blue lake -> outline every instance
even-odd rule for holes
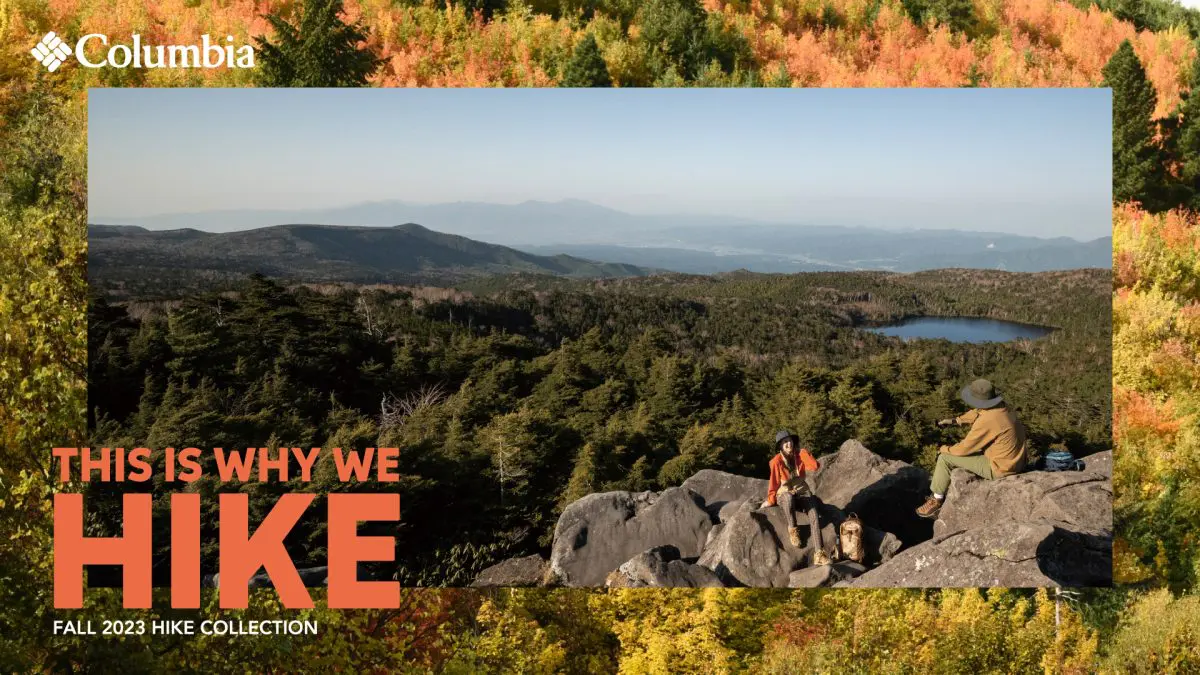
[[[1050,328],[999,320],[987,319],[951,317],[923,317],[910,319],[892,325],[865,329],[879,334],[907,339],[945,339],[953,342],[968,343],[1004,342],[1020,339],[1037,339],[1054,331]]]

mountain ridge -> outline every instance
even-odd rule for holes
[[[188,229],[154,231],[136,226],[97,224],[88,225],[89,247],[88,276],[98,283],[143,284],[156,279],[220,279],[240,277],[252,272],[312,282],[405,283],[433,280],[443,281],[490,274],[529,273],[578,278],[605,278],[649,275],[656,271],[631,265],[603,263],[567,255],[541,256],[430,229],[413,222],[389,227],[362,227],[295,223],[235,232],[217,233]]]
[[[131,217],[107,216],[96,220],[110,223],[149,226],[154,229],[174,229],[192,227],[216,232],[258,228],[285,223],[303,223],[366,226],[390,226],[400,222],[419,222],[435,230],[472,237],[491,236],[490,241],[504,245],[542,243],[581,243],[577,238],[560,241],[545,239],[545,234],[571,236],[570,228],[594,237],[598,233],[588,231],[587,226],[603,225],[604,230],[641,232],[647,230],[672,232],[680,226],[724,229],[739,226],[780,229],[811,234],[837,232],[845,233],[862,232],[917,233],[955,232],[986,237],[1020,237],[1024,239],[1050,241],[1046,238],[993,231],[870,225],[858,223],[817,224],[800,219],[792,221],[767,220],[741,216],[683,213],[635,214],[581,199],[568,198],[554,201],[532,199],[512,204],[467,200],[437,203],[417,203],[397,199],[364,201],[340,206],[299,209],[226,209],[168,213]],[[539,236],[528,240],[526,229],[538,232]],[[553,222],[538,222],[537,218],[554,218]],[[589,219],[604,219],[600,223]]]

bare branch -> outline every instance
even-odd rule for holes
[[[438,404],[444,400],[446,395],[442,383],[431,385],[425,385],[420,388],[401,397],[388,393],[383,396],[381,402],[381,414],[380,425],[383,430],[401,426],[412,415],[418,411]]]

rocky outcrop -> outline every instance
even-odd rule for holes
[[[914,511],[928,493],[929,475],[923,469],[876,455],[856,441],[846,441],[837,452],[821,458],[813,480],[825,548],[836,547],[838,526],[852,512],[862,518],[867,556],[862,565],[847,561],[814,568],[812,537],[804,514],[797,514],[801,546],[793,547],[788,540],[786,516],[779,507],[761,508],[768,481],[711,470],[700,471],[676,487],[659,492],[611,492],[589,495],[566,507],[556,527],[545,582],[571,586],[646,587],[683,586],[820,587],[1093,586],[1110,584],[1112,515],[1111,452],[1086,457],[1084,471],[1052,473],[1035,471],[986,482],[963,471],[954,472],[946,504],[935,522],[916,518]],[[536,556],[503,562],[482,572],[475,585],[513,586],[537,584],[546,565]]]
[[[567,586],[602,586],[610,572],[634,556],[654,547],[668,545],[676,547],[683,557],[694,557],[700,554],[713,523],[698,494],[680,486],[657,493],[606,492],[589,495],[569,505],[560,517],[555,530],[550,559],[551,573],[557,583]]]
[[[1073,531],[1051,521],[1024,522],[1012,520],[941,536],[902,552],[886,564],[867,572],[848,585],[855,587],[1014,587],[1097,586],[1110,585],[1112,577],[1111,533]]]
[[[896,460],[889,460],[872,452],[856,440],[851,439],[843,443],[838,451],[822,458],[814,479],[816,495],[825,503],[847,513],[855,513],[866,523],[879,530],[892,533],[909,544],[928,540],[933,535],[932,522],[915,516],[915,510],[928,495],[930,476],[924,469]]]
[[[635,557],[622,565],[608,576],[605,585],[610,588],[665,587],[720,587],[724,585],[713,571],[705,567],[681,559],[679,550],[673,546],[661,546],[649,550]]]
[[[681,487],[692,491],[700,497],[706,511],[716,523],[724,522],[745,503],[758,504],[765,500],[768,488],[768,480],[748,477],[710,469],[704,469],[684,481]]]
[[[798,514],[801,548],[793,548],[788,539],[788,522],[780,507],[757,508],[759,503],[745,502],[724,522],[706,545],[697,563],[716,572],[727,586],[788,587],[790,575],[794,570],[810,566],[814,551],[813,540],[805,515]],[[867,564],[873,565],[891,558],[901,548],[901,541],[893,535],[868,526],[864,530],[864,539],[868,552]],[[828,551],[836,545],[838,527],[845,518],[845,514],[828,504],[818,507],[818,517],[822,527],[822,543]]]
[[[1034,471],[989,481],[956,469],[944,505],[934,526],[935,538],[904,551],[887,564],[870,571],[848,584],[857,587],[911,587],[998,586],[1007,587],[1102,586],[1112,584],[1112,524],[1111,451],[1084,458],[1085,468],[1079,472],[1052,472]]]
[[[556,527],[550,562],[550,578],[565,586],[712,585],[705,571],[714,574],[719,585],[788,587],[792,571],[810,566],[813,556],[812,538],[804,514],[798,514],[801,547],[793,547],[788,540],[786,516],[779,507],[758,508],[766,498],[767,480],[702,469],[679,486],[659,493],[610,492],[590,495],[568,506]],[[915,494],[924,472],[902,463],[884,460],[856,442],[849,442],[839,452],[824,458],[816,482],[818,500],[826,496],[833,502],[819,505],[824,545],[830,550],[837,545],[837,528],[846,517],[845,506],[861,509],[860,514],[887,513],[881,501],[886,490]],[[903,547],[900,537],[867,523],[864,533],[870,567],[888,559]],[[840,572],[822,577],[829,584],[853,575]],[[678,558],[662,547],[675,547]]]
[[[541,585],[547,569],[547,561],[539,555],[535,554],[521,558],[510,559],[484,569],[470,586],[475,587],[525,587]]]
[[[1034,471],[989,481],[981,479],[963,470],[955,470],[945,505],[934,526],[934,533],[939,536],[1007,521],[1033,522],[1042,520],[1063,523],[1071,530],[1112,531],[1111,451],[1085,458],[1085,471],[1050,472]]]

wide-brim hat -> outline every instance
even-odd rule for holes
[[[782,443],[789,438],[793,440],[793,444],[797,446],[799,445],[799,439],[797,435],[790,430],[784,429],[777,432],[775,440],[775,450],[779,451]]]
[[[998,394],[990,381],[983,379],[979,379],[966,386],[960,393],[962,400],[973,408],[984,409],[993,408],[1003,403],[1003,398]]]

